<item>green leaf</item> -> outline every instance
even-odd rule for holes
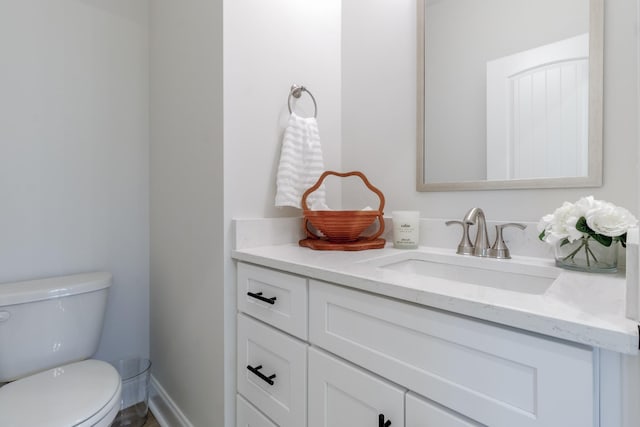
[[[544,230],[539,234],[538,238],[542,241],[544,241],[545,235],[545,230]]]
[[[612,246],[613,238],[611,237],[602,235],[597,233],[587,225],[586,217],[580,217],[576,224],[576,229],[581,232],[586,233],[595,240],[599,243],[606,247]]]
[[[593,233],[591,236],[592,236],[594,240],[606,247],[612,246],[611,245],[613,241],[613,238],[609,236],[600,235],[600,234]]]
[[[585,217],[580,217],[576,224],[576,229],[584,233],[589,233],[587,234],[591,235],[595,234],[593,230],[587,225],[587,222]]]
[[[567,239],[569,238],[564,238],[560,243],[560,247],[561,247],[565,245],[570,243],[571,242]]]
[[[617,240],[620,241],[621,244],[623,248],[626,248],[626,245],[627,233],[625,233],[622,235],[617,237]]]

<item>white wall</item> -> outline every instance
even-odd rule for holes
[[[288,119],[287,98],[292,84],[303,84],[312,92],[318,103],[318,121],[326,168],[340,168],[340,0],[274,0],[267,2],[256,0],[230,0],[225,3],[224,19],[225,153],[227,202],[231,204],[227,212],[239,217],[255,216],[268,217],[300,215],[300,209],[274,208],[276,170],[280,154],[282,135]],[[297,114],[310,115],[313,109],[304,93]],[[339,203],[340,195],[328,194],[329,199]]]
[[[148,122],[147,2],[118,0],[5,0],[0,3],[0,261],[0,282],[100,270],[112,271],[115,280],[109,297],[105,327],[97,357],[108,360],[130,355],[148,356]]]
[[[152,374],[171,400],[194,426],[221,426],[224,418],[223,325],[223,258],[229,254],[223,251],[223,207],[222,58],[222,1],[189,0],[183,1],[155,0],[150,3],[151,31],[151,356],[154,362]]]
[[[234,425],[235,365],[235,267],[230,257],[231,245],[231,218],[299,216],[301,211],[291,208],[279,209],[274,207],[276,167],[279,157],[281,140],[288,113],[286,104],[290,86],[294,83],[306,85],[317,99],[319,128],[327,168],[340,170],[340,0],[226,0],[224,4],[224,146],[225,270],[225,362],[227,403],[225,420],[227,426]],[[340,206],[340,192],[328,190],[328,199],[333,206]],[[298,112],[304,114],[310,113],[308,102]]]
[[[542,215],[552,211],[566,200],[573,201],[584,195],[591,194],[638,212],[638,177],[637,18],[636,1],[605,2],[604,163],[604,184],[601,188],[587,189],[518,190],[421,193],[415,191],[416,37],[415,0],[387,1],[351,0],[343,3],[343,121],[343,169],[366,169],[371,181],[379,184],[387,199],[387,212],[403,208],[420,210],[423,217],[460,219],[470,207],[479,206],[484,208],[488,218],[495,220],[537,221]],[[349,199],[357,196],[345,190],[342,198]]]
[[[151,3],[151,355],[154,362],[153,376],[186,421],[195,426],[235,426],[235,267],[231,259],[231,219],[237,217],[299,216],[299,209],[274,209],[275,176],[281,140],[288,113],[286,103],[290,86],[294,83],[307,85],[318,101],[320,130],[327,167],[340,168],[340,0],[281,0],[266,2],[258,0],[232,0],[223,2],[157,0]],[[309,113],[310,102],[302,100],[298,113]],[[340,204],[340,191],[329,197],[335,206]]]

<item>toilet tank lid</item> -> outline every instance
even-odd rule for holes
[[[26,281],[0,284],[0,307],[31,302],[96,291],[111,286],[112,280],[112,274],[105,272],[96,272],[94,273],[87,273]]]

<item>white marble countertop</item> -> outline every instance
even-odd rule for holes
[[[519,269],[546,269],[558,277],[543,294],[525,293],[405,273],[382,268],[376,265],[376,259],[389,256],[401,256],[407,252],[389,247],[383,249],[354,252],[330,251],[316,251],[289,243],[233,250],[234,259],[280,270],[369,292],[496,323],[577,343],[627,354],[638,354],[639,339],[637,323],[625,317],[625,278],[623,273],[611,274],[580,273],[557,268],[550,259],[514,256],[511,261],[459,256],[447,249],[420,247],[419,252],[436,256],[458,256],[462,264],[482,263],[489,267],[512,269],[514,265]]]

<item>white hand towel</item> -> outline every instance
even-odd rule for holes
[[[320,176],[324,171],[324,166],[317,121],[315,118],[304,118],[292,113],[290,117],[284,134],[280,160],[277,175],[277,191],[275,201],[275,206],[290,206],[300,208],[302,195],[309,188],[315,184]],[[324,183],[320,188],[309,195],[307,199],[307,206],[314,210],[326,210]]]

